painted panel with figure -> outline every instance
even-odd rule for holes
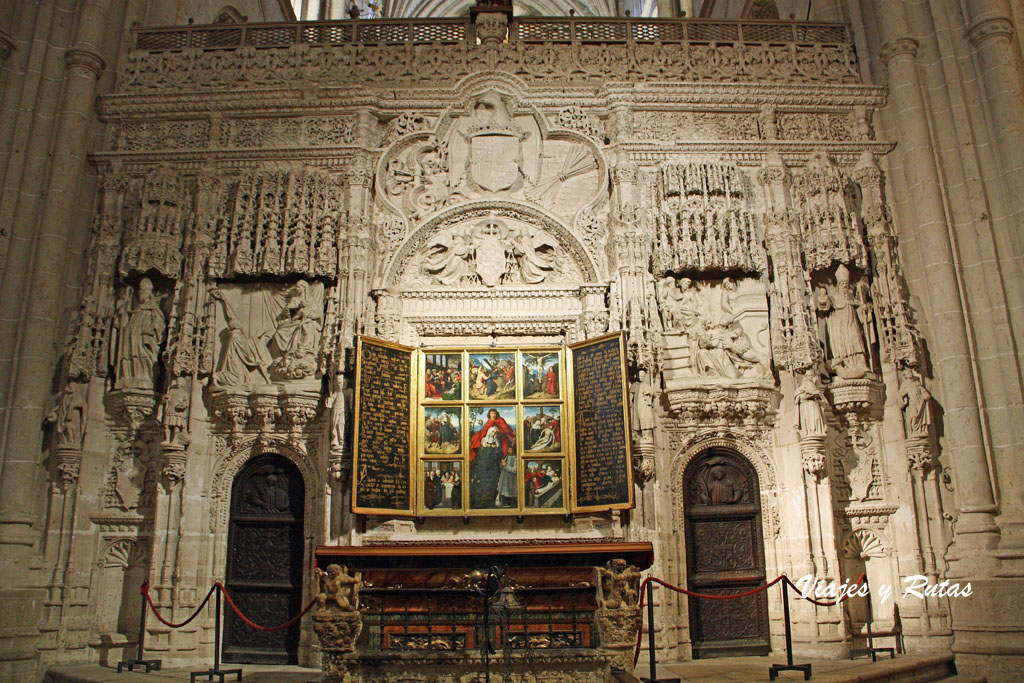
[[[564,463],[560,460],[527,460],[523,477],[524,489],[524,505],[529,508],[559,508],[564,507],[564,481],[562,475]]]
[[[503,353],[487,352],[487,353],[469,353],[469,396],[471,400],[516,400],[516,353]]]
[[[421,396],[423,400],[454,401],[462,401],[462,353],[425,353],[423,367],[423,387]]]
[[[462,510],[463,489],[462,460],[441,460],[437,461],[423,461],[422,501],[425,511],[456,510]]]
[[[557,453],[562,451],[562,414],[560,405],[531,405],[523,407],[523,416],[522,429],[524,453]]]
[[[560,354],[556,352],[524,352],[522,361],[523,369],[523,400],[538,399],[557,399],[560,395]]]
[[[516,406],[474,406],[469,409],[470,435],[470,509],[490,509],[513,508],[518,506],[517,464]]]
[[[421,431],[423,452],[432,455],[456,455],[461,453],[462,440],[461,433],[461,407],[424,407],[424,413],[423,426]]]

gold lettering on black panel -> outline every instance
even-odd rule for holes
[[[356,429],[356,442],[353,508],[357,511],[411,511],[410,471],[410,419],[411,353],[405,350],[381,345],[362,339],[360,347]]]
[[[573,348],[574,407],[575,411],[576,495],[577,508],[629,507],[631,503],[631,479],[625,389],[621,335]]]

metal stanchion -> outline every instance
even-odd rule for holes
[[[857,656],[867,654],[871,656],[873,662],[877,662],[877,656],[879,652],[889,652],[890,658],[895,659],[895,648],[887,647],[874,647],[874,637],[872,633],[872,623],[873,617],[870,591],[867,577],[865,572],[864,580],[864,584],[867,589],[866,602],[867,636],[868,648],[852,649],[849,657],[853,659]]]
[[[788,596],[788,581],[783,577],[782,584],[782,590],[785,625],[785,636],[787,660],[787,664],[774,664],[769,667],[769,681],[775,681],[780,671],[787,671],[792,670],[804,672],[804,681],[811,680],[811,664],[793,664],[792,637]]]
[[[655,633],[654,622],[653,589],[653,582],[648,581],[647,586],[648,630],[649,636],[648,640],[649,666],[650,677],[639,679],[645,683],[680,683],[680,679],[675,677],[669,678],[657,678],[656,667]]]
[[[197,677],[204,676],[207,680],[212,681],[215,676],[219,678],[220,683],[224,683],[226,676],[232,674],[237,676],[236,680],[240,681],[242,678],[242,669],[234,669],[222,670],[220,667],[221,623],[222,604],[221,599],[221,590],[216,590],[214,651],[214,664],[213,668],[205,671],[191,672],[190,677],[191,683],[195,683]]]
[[[141,603],[140,607],[139,628],[137,656],[134,660],[129,660],[119,661],[117,667],[117,672],[121,673],[125,670],[130,671],[134,671],[136,667],[145,669],[144,674],[154,670],[158,672],[161,668],[161,660],[149,660],[143,659],[144,645],[146,628],[147,606],[146,596],[140,591],[140,597]]]

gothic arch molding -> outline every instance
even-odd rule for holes
[[[305,526],[305,534],[308,539],[313,536],[313,523],[317,518],[316,509],[323,496],[317,493],[323,490],[323,483],[316,474],[307,455],[284,438],[272,436],[268,437],[251,436],[238,440],[215,465],[211,486],[211,505],[209,518],[210,530],[220,538],[227,533],[227,529],[232,485],[235,477],[244,464],[254,457],[265,454],[275,454],[286,458],[298,467],[306,490],[306,498],[304,506]]]
[[[689,463],[700,454],[712,448],[720,448],[732,451],[744,457],[754,467],[759,480],[765,538],[766,543],[780,532],[780,522],[777,510],[777,501],[778,491],[775,467],[766,451],[747,436],[740,433],[714,431],[712,432],[694,435],[680,445],[670,465],[673,517],[676,530],[682,530],[685,523],[684,498],[684,474]]]

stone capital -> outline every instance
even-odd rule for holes
[[[966,35],[968,39],[976,48],[991,39],[998,38],[1010,39],[1013,35],[1014,27],[1012,20],[1008,17],[1003,15],[984,15],[970,23],[966,31]]]
[[[93,76],[98,78],[105,66],[105,62],[101,56],[96,52],[89,49],[76,47],[68,50],[65,54],[65,60],[69,69],[80,67],[92,72]]]
[[[919,45],[918,41],[908,36],[898,38],[883,45],[879,55],[884,64],[888,65],[894,59],[899,56],[907,56],[912,59],[916,57]]]

